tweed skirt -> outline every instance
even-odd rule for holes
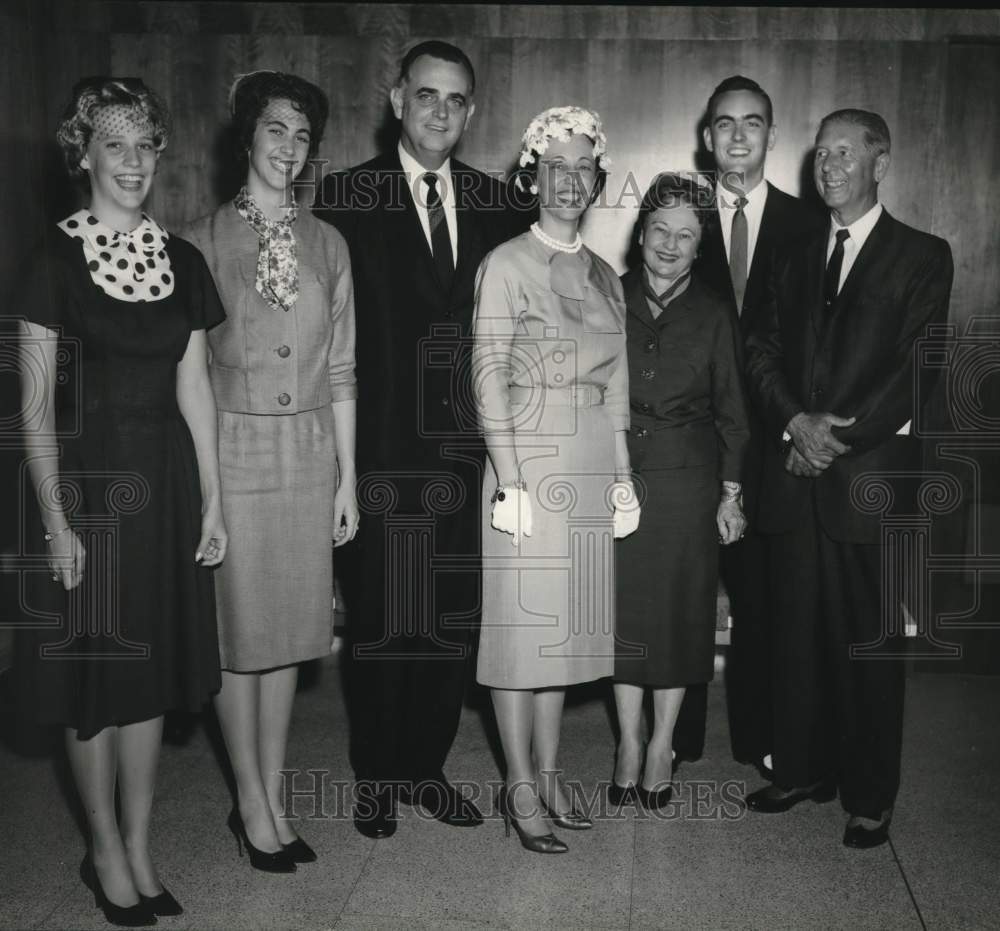
[[[215,578],[221,667],[236,672],[258,671],[329,655],[333,637],[333,595],[332,552],[334,497],[337,485],[336,446],[332,405],[288,415],[260,415],[219,411],[219,447],[223,509],[229,536],[228,553]]]

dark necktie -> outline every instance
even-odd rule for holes
[[[738,314],[742,312],[744,298],[748,275],[748,226],[744,208],[748,202],[748,198],[740,196],[736,201],[736,211],[734,215],[731,232],[729,264]]]
[[[836,231],[836,243],[827,266],[824,285],[825,307],[827,313],[831,310],[839,292],[841,274],[844,255],[844,242],[850,236],[849,229],[841,228]]]
[[[443,205],[437,188],[438,176],[428,171],[423,177],[428,186],[427,197],[427,208],[431,239],[431,245],[434,262],[440,281],[445,290],[449,291],[454,271],[453,252]]]

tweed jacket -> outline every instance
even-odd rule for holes
[[[251,414],[288,414],[317,409],[332,402],[356,398],[354,302],[349,253],[346,242],[336,229],[316,219],[308,208],[300,208],[294,227],[299,278],[299,297],[290,311],[273,310],[255,289],[259,237],[244,221],[229,201],[210,214],[190,224],[181,234],[201,250],[211,271],[228,315],[226,321],[209,333],[211,379],[219,409]]]

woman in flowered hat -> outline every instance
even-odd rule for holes
[[[89,206],[64,219],[36,255],[24,277],[15,307],[26,317],[21,350],[25,445],[41,518],[36,546],[47,553],[51,575],[31,573],[26,610],[42,620],[18,638],[18,679],[25,712],[39,722],[64,726],[69,760],[91,835],[80,874],[110,923],[131,926],[153,925],[157,915],[177,915],[183,910],[161,883],[150,850],[151,807],[165,710],[199,711],[219,685],[218,650],[211,567],[221,563],[227,550],[216,448],[216,412],[206,365],[206,331],[224,318],[211,276],[196,248],[169,233],[142,211],[169,132],[169,116],[162,102],[140,80],[102,77],[80,81],[56,134],[71,175],[89,183]]]
[[[204,253],[227,312],[227,321],[210,335],[210,371],[219,409],[219,453],[222,471],[223,509],[234,542],[217,582],[222,689],[214,702],[235,777],[237,799],[228,823],[255,868],[271,872],[290,872],[317,855],[296,833],[283,806],[283,770],[299,663],[330,654],[333,637],[333,573],[331,550],[352,540],[359,524],[355,488],[355,330],[353,290],[347,244],[338,231],[296,204],[292,184],[319,148],[328,113],[327,98],[317,86],[295,75],[263,70],[236,79],[230,97],[237,154],[246,166],[245,184],[234,199],[188,227],[186,234]]]
[[[478,411],[490,458],[483,490],[483,611],[477,680],[490,688],[506,761],[506,785],[498,801],[508,828],[512,822],[524,847],[535,852],[560,853],[568,848],[546,827],[544,813],[566,830],[591,828],[590,819],[578,813],[558,774],[557,755],[565,687],[613,674],[613,537],[635,530],[639,514],[630,478],[626,433],[629,423],[624,301],[618,277],[607,263],[584,246],[579,232],[581,218],[602,189],[609,164],[606,139],[598,114],[578,106],[547,109],[530,123],[522,139],[520,182],[538,196],[539,219],[528,232],[495,249],[480,266],[476,296],[473,373]]]

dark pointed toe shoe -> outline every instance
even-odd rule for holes
[[[172,917],[182,915],[184,910],[173,895],[165,888],[158,895],[154,896],[146,896],[140,893],[140,900],[152,911],[154,915],[161,917]]]
[[[265,851],[254,846],[249,839],[245,826],[238,810],[234,808],[228,817],[227,824],[237,840],[239,857],[243,857],[243,851],[245,846],[250,864],[256,870],[273,873],[289,873],[297,871],[296,864],[283,848],[273,852]]]
[[[637,788],[633,783],[625,786],[613,782],[608,785],[607,794],[607,798],[610,805],[615,808],[620,808],[626,805],[636,806],[639,802]]]
[[[106,921],[110,924],[121,927],[149,927],[157,924],[157,919],[149,905],[141,896],[136,904],[129,906],[117,905],[107,897],[101,885],[89,852],[82,862],[80,868],[80,876],[86,887],[93,893],[95,905],[103,912]]]
[[[281,845],[285,852],[295,863],[300,864],[315,862],[317,858],[315,851],[303,840],[298,836],[291,843]]]
[[[801,788],[784,789],[772,784],[756,791],[746,796],[746,803],[749,810],[760,813],[779,813],[786,812],[799,803],[809,800],[819,803],[826,803],[836,798],[837,790],[835,779],[828,778],[809,786]]]
[[[881,819],[870,826],[873,821],[856,816],[850,817],[844,832],[843,841],[844,846],[855,849],[870,849],[885,844],[889,839],[889,829],[892,818],[892,808],[882,814]]]
[[[658,810],[667,806],[671,802],[673,791],[673,785],[669,784],[662,788],[654,790],[648,790],[640,786],[636,788],[638,799],[644,809],[649,810]]]

